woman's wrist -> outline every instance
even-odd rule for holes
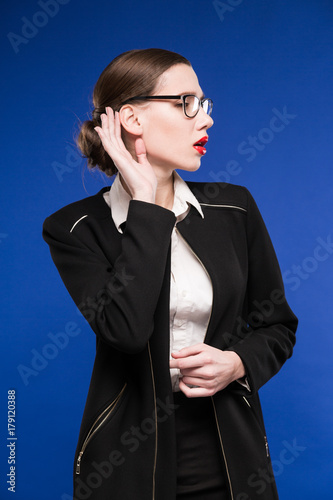
[[[151,193],[134,193],[132,197],[133,200],[141,201],[149,203],[155,203],[155,194]]]
[[[236,352],[232,351],[228,351],[231,357],[232,355],[234,365],[233,374],[233,381],[243,378],[246,374],[245,368],[241,358],[240,357]]]

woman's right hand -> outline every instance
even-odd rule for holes
[[[135,151],[138,161],[135,161],[131,154],[126,148],[121,136],[121,126],[118,112],[114,113],[112,108],[106,107],[106,114],[101,114],[102,127],[94,127],[101,140],[104,148],[110,156],[125,182],[131,194],[133,199],[153,203],[155,203],[155,199],[157,184],[157,179],[154,171],[147,158],[145,145],[143,140],[140,138],[135,139]]]

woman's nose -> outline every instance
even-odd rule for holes
[[[197,118],[197,125],[199,129],[206,128],[208,129],[209,128],[214,124],[212,117],[207,114],[202,107],[201,107],[198,113]]]

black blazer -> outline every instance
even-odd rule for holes
[[[96,356],[74,460],[74,498],[94,500],[171,500],[176,498],[176,458],[173,399],[169,371],[169,322],[170,238],[176,220],[173,212],[153,204],[131,200],[123,235],[118,232],[113,222],[109,208],[102,197],[107,187],[95,195],[65,207],[45,220],[42,234],[50,247],[52,257],[70,294],[96,335]],[[187,183],[204,209],[204,220],[193,207],[186,218],[177,225],[178,231],[191,247],[209,273],[213,288],[213,305],[205,342],[217,348],[234,351],[243,359],[251,392],[235,382],[212,397],[221,451],[226,467],[231,500],[275,500],[277,496],[257,389],[277,373],[294,349],[297,320],[286,302],[280,270],[272,244],[256,204],[246,188],[222,183]]]

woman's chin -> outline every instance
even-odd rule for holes
[[[201,157],[196,163],[188,166],[184,166],[180,169],[190,172],[194,172],[196,171],[200,168],[201,164]]]
[[[198,170],[200,168],[201,164],[201,157],[202,159],[201,155],[200,157],[192,158],[190,161],[186,161],[180,163],[182,164],[176,167],[177,170],[181,170],[189,172],[194,172]]]

